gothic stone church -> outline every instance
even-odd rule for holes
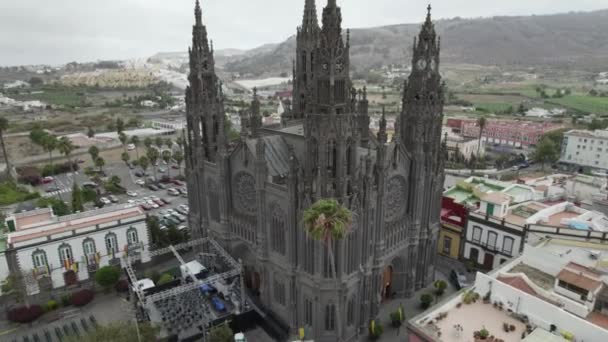
[[[388,142],[386,117],[383,113],[378,134],[370,133],[367,95],[365,89],[355,90],[350,79],[349,32],[343,35],[341,11],[334,0],[328,0],[319,26],[314,0],[306,0],[302,25],[297,30],[297,47],[295,54],[292,106],[278,127],[263,127],[259,101],[255,92],[249,110],[242,115],[243,127],[239,141],[228,142],[222,86],[214,70],[214,58],[197,0],[190,58],[189,86],[186,92],[187,114],[187,169],[191,227],[196,238],[210,236],[216,239],[236,258],[242,259],[246,270],[246,284],[263,304],[295,332],[298,327],[307,327],[315,341],[353,341],[358,334],[366,334],[369,321],[376,317],[381,303],[389,297],[407,297],[433,281],[436,243],[439,227],[440,201],[443,189],[445,150],[441,135],[444,88],[439,72],[439,42],[429,13],[413,48],[412,72],[405,84],[401,112],[398,116],[394,137]],[[326,246],[308,238],[301,223],[303,211],[320,198],[335,198],[354,213],[354,224],[348,236],[334,245],[338,282],[332,279]]]

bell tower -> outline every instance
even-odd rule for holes
[[[314,77],[311,83],[311,90],[307,93],[304,120],[304,133],[307,143],[307,154],[305,165],[306,186],[316,198],[323,197],[348,198],[356,166],[356,149],[360,142],[361,132],[356,111],[357,95],[351,85],[349,74],[349,34],[347,30],[346,42],[343,38],[341,25],[342,21],[341,10],[337,5],[335,0],[329,0],[323,11],[323,25],[319,33],[318,42],[313,52],[313,58],[311,66]]]

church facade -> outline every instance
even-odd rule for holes
[[[187,119],[186,160],[190,209],[189,223],[195,238],[211,236],[222,244],[234,257],[242,260],[246,270],[246,285],[259,297],[259,301],[294,332],[300,327],[305,327],[309,337],[317,341],[349,341],[366,332],[369,322],[377,316],[380,304],[390,296],[408,297],[434,280],[435,249],[440,223],[440,208],[444,177],[445,148],[441,135],[444,88],[439,72],[439,42],[429,13],[413,48],[412,72],[404,87],[402,111],[398,116],[393,139],[388,141],[386,118],[383,112],[378,134],[370,133],[366,89],[354,90],[350,77],[350,32],[343,33],[341,11],[335,0],[328,0],[319,24],[314,0],[306,0],[303,21],[297,32],[297,48],[295,52],[293,104],[279,127],[263,127],[259,101],[255,92],[248,112],[242,114],[242,129],[239,141],[228,141],[222,85],[215,73],[213,51],[197,0],[190,58],[189,86],[186,91]],[[307,237],[301,222],[303,211],[320,198],[334,198],[353,212],[353,227],[344,239],[335,243],[334,249],[337,280],[333,278],[326,246]]]

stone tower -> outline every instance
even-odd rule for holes
[[[294,68],[293,99],[292,112],[292,119],[303,119],[306,107],[308,92],[312,90],[312,86],[314,81],[314,72],[312,68],[315,64],[314,60],[320,29],[318,24],[315,0],[306,0],[304,10],[302,25],[298,27],[296,37],[297,44]]]

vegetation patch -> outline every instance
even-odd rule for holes
[[[18,185],[13,182],[8,181],[6,182],[0,183],[0,206],[4,206],[26,201],[32,200],[40,197],[40,194],[36,192],[30,192],[24,187]]]

